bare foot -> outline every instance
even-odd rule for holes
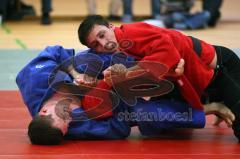
[[[221,117],[217,116],[215,116],[213,123],[214,126],[219,126],[222,121],[223,123],[223,119]]]
[[[235,120],[235,116],[234,115],[229,108],[227,108],[224,104],[220,103],[213,102],[213,103],[208,104],[204,105],[204,110],[206,115],[213,114],[217,115],[220,119],[224,120],[228,126],[229,127],[231,127],[234,120]],[[216,125],[220,124],[221,121],[219,120],[220,121],[216,121],[215,124]]]

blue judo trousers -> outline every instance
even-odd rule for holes
[[[113,111],[113,116],[109,118],[99,120],[89,119],[88,117],[82,108],[74,109],[71,114],[73,119],[69,126],[65,139],[123,139],[129,136],[132,126],[138,126],[138,127],[142,135],[158,135],[163,130],[177,128],[202,128],[205,124],[205,115],[203,111],[191,108],[188,104],[174,100],[164,100],[146,101],[140,98],[139,97],[135,106],[130,106],[122,101],[118,105]],[[40,54],[26,65],[18,74],[16,80],[24,102],[28,109],[32,117],[36,116],[44,102],[52,96],[55,91],[52,86],[58,84],[59,82],[72,83],[73,81],[72,77],[65,73],[67,67],[71,64],[73,64],[76,70],[81,73],[86,73],[90,75],[95,75],[100,78],[102,77],[102,71],[112,64],[121,63],[130,68],[134,59],[130,57],[126,57],[121,55],[116,58],[112,59],[112,54],[104,53],[97,55],[93,55],[95,52],[91,50],[82,51],[75,56],[74,49],[66,49],[60,46],[48,46]],[[100,63],[96,62],[100,60]]]

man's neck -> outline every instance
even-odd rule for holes
[[[72,111],[74,109],[81,107],[81,103],[80,98],[79,100],[76,96],[67,94],[68,95],[61,93],[56,93],[44,104],[52,104],[50,103],[57,104],[55,103],[65,99],[70,99],[72,100],[70,104],[69,105],[69,109]]]

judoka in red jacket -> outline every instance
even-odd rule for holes
[[[126,79],[129,79],[132,70],[136,71],[142,69],[147,73],[150,73],[154,79],[164,80],[168,80],[177,84],[185,100],[193,107],[199,109],[203,109],[200,99],[205,92],[209,93],[207,89],[213,86],[214,90],[218,92],[216,97],[221,99],[219,100],[214,100],[217,98],[211,98],[216,102],[223,102],[228,107],[229,107],[236,117],[236,119],[233,124],[234,134],[240,139],[240,73],[240,60],[236,54],[231,50],[222,46],[214,46],[192,37],[187,36],[179,32],[157,27],[143,23],[124,24],[119,27],[115,27],[107,22],[104,18],[98,15],[87,17],[80,25],[78,31],[79,39],[81,43],[93,49],[98,52],[123,52],[133,56],[138,60],[138,64],[126,72]],[[181,57],[185,60],[184,74],[176,76],[173,71]],[[158,69],[165,66],[166,70],[164,73]]]
[[[168,77],[172,70],[177,64],[182,57],[185,60],[184,75],[178,77],[170,75],[178,85],[183,96],[192,107],[202,109],[202,105],[200,101],[200,96],[202,95],[203,91],[208,85],[212,78],[214,73],[213,69],[208,66],[213,62],[215,55],[215,51],[213,46],[202,41],[201,44],[202,49],[200,59],[193,48],[193,43],[191,38],[182,34],[182,33],[172,30],[168,30],[143,23],[135,23],[131,24],[127,24],[117,27],[110,26],[110,30],[115,32],[111,32],[102,26],[97,24],[86,39],[87,46],[94,49],[99,52],[114,51],[119,51],[124,52],[134,57],[139,60],[138,65],[148,70],[156,77],[160,76],[155,66],[145,65],[144,61],[152,61],[164,65],[168,68]]]

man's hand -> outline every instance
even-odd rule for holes
[[[94,86],[96,86],[97,82],[97,79],[86,74],[80,74],[74,78],[74,83],[77,85]]]
[[[74,80],[73,83],[77,85],[78,85],[82,84],[80,85],[92,86],[96,86],[97,82],[97,79],[93,77],[86,75],[88,74],[83,74],[76,71],[72,65],[70,65],[68,69],[68,73],[72,76]]]
[[[184,59],[180,59],[180,60],[176,68],[175,67],[175,72],[177,76],[179,76],[183,75],[184,71],[184,67],[185,63]]]
[[[116,64],[114,65],[113,65],[109,67],[105,70],[103,72],[104,77],[104,81],[109,85],[111,86],[114,84],[112,83],[117,83],[126,79],[127,68],[122,64]]]

